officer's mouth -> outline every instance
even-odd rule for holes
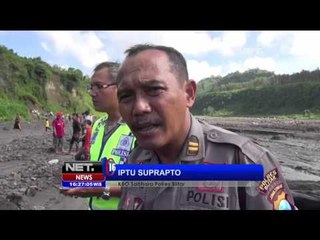
[[[93,105],[95,106],[99,106],[99,101],[97,100],[92,100]]]
[[[160,129],[161,125],[162,124],[145,123],[147,124],[137,124],[132,127],[134,129],[132,129],[135,134],[140,135],[144,137],[145,137],[149,136],[153,134]]]

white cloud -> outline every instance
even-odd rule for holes
[[[94,32],[87,32],[65,31],[52,31],[48,32],[40,32],[39,34],[45,38],[47,46],[52,46],[58,55],[65,57],[70,55],[76,58],[83,66],[88,68],[92,68],[100,62],[109,60],[109,57],[105,50],[103,50],[104,44]]]
[[[263,31],[265,32],[261,32],[257,37],[257,43],[262,46],[265,47],[269,47],[278,42],[282,40],[289,35],[290,35],[290,32],[276,31]]]
[[[241,49],[246,44],[247,32],[235,31],[220,33],[216,32],[214,36],[211,36],[209,32],[199,31],[118,31],[116,32],[100,32],[98,33],[100,37],[108,42],[107,48],[109,52],[113,52],[114,57],[122,56],[124,50],[136,44],[145,43],[164,45],[174,47],[183,54],[189,54],[195,56],[212,52],[216,52],[228,56],[235,54],[236,50]],[[216,36],[220,34],[222,36]],[[114,49],[118,47],[118,50]]]
[[[97,34],[105,43],[105,48],[108,53],[113,60],[115,60],[122,61],[124,57],[124,51],[130,47],[136,44],[141,43],[155,43],[159,42],[159,38],[156,34],[152,34],[152,32],[138,31],[116,31],[114,32],[110,31],[107,31],[103,32],[98,32]]]
[[[292,55],[307,59],[309,58],[313,60],[320,61],[320,31],[304,31],[306,32],[300,31],[302,32],[294,32],[292,44],[290,51]]]
[[[236,50],[240,49],[242,47],[246,44],[246,32],[235,32],[225,32],[219,37],[211,37],[208,32],[170,32],[166,35],[163,36],[164,44],[177,48],[180,51],[185,54],[190,54],[197,55],[205,53],[213,52],[217,52],[222,54],[226,56],[230,56],[234,54]]]
[[[282,54],[284,54],[314,59],[319,60],[320,58],[320,48],[319,44],[320,40],[320,31],[281,31],[276,32],[268,31],[267,32],[263,32],[259,34],[257,38],[257,42],[260,46],[265,47],[275,47],[275,51],[281,51]]]
[[[229,63],[227,67],[225,68],[227,68],[224,75],[226,75],[233,72],[240,71],[238,72],[243,72],[245,71],[244,67],[242,63],[232,62],[230,63]]]
[[[235,54],[235,51],[240,49],[245,46],[245,45],[247,41],[247,33],[245,32],[232,31],[230,32],[224,32],[222,38],[213,39],[215,44],[214,50],[219,51],[221,51],[222,54],[226,56],[231,56]]]
[[[221,75],[221,70],[222,70],[221,66],[210,66],[207,61],[203,61],[189,60],[191,61],[187,61],[188,70],[189,74],[189,78],[194,80],[197,82],[204,78],[214,75],[214,76]]]
[[[63,69],[68,70],[70,67],[71,66],[65,65],[64,65],[59,66]]]
[[[84,72],[89,72],[98,63],[102,61],[122,61],[124,57],[124,50],[136,44],[143,43],[147,43],[156,44],[174,47],[185,56],[189,66],[189,71],[190,77],[198,81],[206,77],[213,75],[223,75],[233,72],[238,71],[242,72],[254,68],[258,68],[281,73],[287,73],[298,72],[303,69],[312,70],[319,67],[320,57],[320,31],[309,32],[305,31],[271,31],[255,32],[233,31],[216,32],[194,31],[101,31],[97,32],[57,31],[52,31],[48,32],[38,32],[42,37],[40,44],[47,51],[51,51],[52,56],[49,56],[56,61],[63,59],[60,64],[69,65],[77,65],[71,62],[75,59],[82,65],[81,67]],[[211,63],[208,59],[213,59],[213,54],[215,54],[215,64]],[[253,36],[257,36],[256,41],[251,41]],[[227,59],[230,63],[225,63]]]
[[[248,58],[243,62],[242,63],[236,62],[232,62],[227,65],[225,73],[227,74],[233,72],[237,71],[242,72],[252,69],[258,68],[262,70],[275,71],[277,70],[277,64],[275,60],[273,58],[269,57],[265,58],[259,57],[251,57],[253,58]]]
[[[277,74],[290,74],[300,72],[303,70],[313,71],[319,68],[319,61],[315,61],[311,59],[297,58],[292,58],[290,59],[285,59],[277,63],[277,71],[274,72]]]
[[[123,32],[118,31],[116,32],[103,32],[103,38],[106,39],[112,43],[117,43],[118,47],[120,43],[120,45],[124,50],[129,47],[136,44],[147,43],[163,45],[167,45],[176,48],[180,51],[187,54],[192,54],[196,55],[201,53],[206,52],[211,43],[211,39],[209,34],[205,32],[181,31],[121,31]]]
[[[41,45],[44,50],[48,52],[51,52],[51,50],[47,44],[46,42],[40,42]]]
[[[269,47],[270,50],[272,50],[273,57],[277,57],[277,68],[275,72],[279,74],[289,74],[299,72],[302,70],[307,70],[311,71],[319,67],[320,57],[320,31],[291,31],[273,32],[263,32],[259,34],[257,38],[257,42],[262,48]]]
[[[267,31],[259,34],[257,38],[257,42],[258,46],[263,51],[268,51],[266,50],[272,51],[273,57],[276,55],[286,55],[290,54],[290,51],[292,44],[294,36],[294,32],[292,31]]]
[[[109,48],[116,46],[120,50],[116,53],[122,55],[124,50],[136,44],[141,44],[145,43],[163,45],[170,46],[175,48],[184,54],[189,54],[196,55],[204,53],[210,50],[212,42],[212,40],[209,34],[205,32],[183,31],[119,31],[115,32],[103,32],[99,33],[99,36],[109,42]]]
[[[253,58],[249,58],[244,61],[243,66],[246,70],[249,69],[257,68],[270,71],[275,71],[277,66],[277,65],[274,59],[270,57],[265,58],[259,57],[251,57]]]
[[[177,32],[171,31],[173,32],[163,32],[160,36],[162,40],[162,44],[176,48],[176,49],[184,54],[197,55],[208,52],[208,51],[212,50],[212,40],[209,34],[205,32],[197,32],[185,31]]]

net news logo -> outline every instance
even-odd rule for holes
[[[116,165],[113,159],[112,158],[108,159],[104,158],[102,160],[103,170],[105,175],[110,177],[113,176],[116,171]]]

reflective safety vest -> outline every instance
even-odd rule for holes
[[[90,151],[90,161],[101,161],[102,158],[106,157],[107,159],[112,158],[116,164],[124,164],[127,160],[129,154],[134,147],[134,143],[135,139],[129,127],[125,123],[121,123],[116,127],[112,130],[111,136],[107,140],[102,150],[102,144],[104,133],[105,127],[104,127],[108,117],[106,116],[97,120],[93,126],[92,131]],[[117,210],[120,198],[116,197],[111,197],[108,201],[98,197],[90,197],[88,201],[89,201],[89,209],[94,210]]]

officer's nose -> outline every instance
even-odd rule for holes
[[[151,107],[147,99],[142,96],[137,96],[134,103],[133,110],[133,115],[135,116],[139,115],[143,115],[143,114],[151,112]]]

